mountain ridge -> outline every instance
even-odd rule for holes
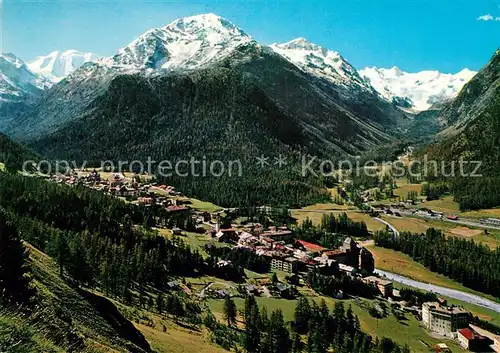
[[[150,29],[126,46],[119,50],[117,54],[109,58],[104,58],[98,62],[122,72],[133,72],[143,70],[165,69],[169,70],[176,69],[194,69],[202,67],[226,56],[239,45],[252,41],[251,37],[229,21],[212,13],[177,19],[164,27]]]
[[[410,73],[402,70],[395,66],[390,69],[379,68],[375,67],[367,67],[359,71],[384,99],[412,112],[419,112],[431,109],[441,105],[456,97],[462,88],[476,73],[466,68],[455,74],[448,74],[442,73],[436,70],[425,70],[418,72]]]
[[[39,56],[33,60],[29,61],[27,65],[31,71],[46,78],[52,82],[56,83],[61,81],[71,73],[83,65],[84,63],[98,59],[99,56],[90,52],[83,52],[71,49],[70,50],[60,51],[54,51],[44,56]]]
[[[18,117],[28,110],[29,106],[40,98],[52,85],[50,81],[32,72],[24,62],[15,55],[10,53],[0,54],[0,131],[4,131],[7,127],[15,122]]]

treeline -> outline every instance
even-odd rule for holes
[[[375,245],[403,252],[433,271],[439,273],[455,280],[469,288],[498,297],[500,297],[500,247],[493,251],[487,246],[470,240],[453,237],[446,238],[442,231],[431,228],[424,234],[415,234],[403,231],[397,238],[391,233],[381,230],[374,235]]]
[[[338,274],[335,276],[328,276],[322,275],[313,271],[308,273],[307,280],[307,284],[311,286],[316,291],[330,297],[336,297],[341,292],[345,295],[359,296],[366,298],[373,298],[380,293],[375,286],[364,282],[360,279],[351,277],[346,275]]]
[[[14,172],[18,171],[22,169],[25,162],[30,161],[35,161],[39,160],[40,156],[35,152],[28,148],[12,140],[7,136],[0,132],[0,163],[3,163],[5,168],[9,172]],[[26,165],[27,168],[31,166]]]
[[[219,259],[230,261],[234,264],[258,273],[268,273],[270,270],[270,261],[266,258],[246,249],[242,248],[219,247],[206,245],[205,250],[211,256],[209,260],[216,264]]]
[[[492,96],[490,104],[472,121],[467,124],[461,133],[454,137],[431,146],[425,151],[428,155],[430,160],[445,161],[447,170],[451,169],[454,163],[455,174],[453,178],[441,178],[450,182],[450,189],[459,205],[461,210],[468,210],[490,208],[500,206],[500,183],[499,170],[500,150],[496,147],[500,145],[500,96],[497,94]],[[463,176],[459,163],[461,157],[467,162],[463,166]]]
[[[454,200],[459,203],[461,210],[468,210],[492,208],[500,205],[500,178],[496,176],[483,176],[479,178],[458,178],[451,183],[452,192],[454,196]]]
[[[447,183],[443,182],[429,182],[422,184],[422,186],[421,194],[426,197],[427,201],[437,200],[447,192],[449,191],[449,189]]]
[[[299,239],[320,244],[321,246],[334,249],[339,247],[344,240],[346,235],[356,237],[365,237],[370,236],[365,221],[357,222],[350,219],[346,213],[343,213],[336,217],[333,213],[323,215],[319,226],[315,226],[310,218],[306,218],[300,226],[294,228],[294,232]]]
[[[233,301],[227,297],[224,306],[224,317],[227,321],[227,325],[218,322],[210,311],[204,321],[213,335],[213,340],[224,348],[239,350],[240,345],[247,353],[298,353],[306,351],[312,353],[340,352],[359,353],[406,353],[410,351],[407,346],[401,347],[389,338],[373,339],[361,330],[359,318],[353,312],[350,305],[346,310],[342,302],[336,302],[331,312],[323,299],[319,305],[315,302],[303,297],[299,298],[295,310],[293,322],[286,323],[280,309],[269,313],[265,307],[260,308],[254,297],[250,296],[245,299],[244,308],[241,313],[245,327],[239,335],[235,329],[237,318],[237,311]]]
[[[332,213],[323,215],[320,225],[321,229],[322,229],[328,232],[348,235],[358,237],[363,237],[369,235],[366,223],[362,221],[358,222],[352,220],[348,217],[347,213],[342,213],[337,217]]]

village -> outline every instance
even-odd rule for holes
[[[310,287],[307,278],[310,273],[317,273],[323,276],[340,277],[344,276],[357,280],[376,289],[378,300],[389,303],[392,307],[415,316],[430,335],[457,342],[462,349],[475,352],[500,351],[500,336],[494,334],[470,323],[471,313],[460,306],[448,305],[446,299],[439,298],[435,301],[415,304],[413,300],[407,301],[402,298],[399,290],[395,288],[394,283],[374,273],[375,263],[366,261],[368,250],[362,246],[362,241],[347,235],[338,248],[329,249],[314,243],[298,239],[293,230],[286,225],[271,225],[266,227],[259,223],[231,224],[225,227],[221,227],[221,218],[226,210],[212,212],[202,211],[192,207],[173,186],[159,185],[146,176],[133,175],[127,177],[120,173],[108,173],[107,177],[94,170],[90,172],[76,172],[70,175],[53,175],[50,180],[72,186],[80,185],[121,198],[127,202],[148,207],[157,206],[169,213],[188,213],[195,224],[196,233],[205,238],[203,250],[208,253],[213,248],[224,247],[255,255],[268,264],[270,272],[281,274],[280,279],[274,275],[268,279],[251,280],[232,285],[227,282],[212,282],[204,287],[196,294],[202,299],[208,298],[221,299],[228,297],[263,296],[273,298],[291,299],[299,295],[297,287]],[[405,201],[389,206],[374,207],[375,211],[399,217],[398,213],[410,212],[426,217],[446,218],[450,220],[458,220],[456,216],[446,216],[441,213],[430,210],[413,210],[407,208],[416,203],[412,201]],[[172,281],[167,284],[173,290],[180,290],[193,294],[189,287],[179,281]],[[224,269],[237,265],[226,259],[219,259],[215,266],[224,275]],[[177,226],[167,230],[174,236],[181,238],[186,237],[187,231]],[[431,347],[435,352],[452,352],[446,343],[438,343]],[[332,296],[336,299],[343,299],[350,296],[339,289]],[[496,219],[485,219],[484,224],[497,225]]]

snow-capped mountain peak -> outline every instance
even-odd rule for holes
[[[372,67],[360,70],[360,74],[378,91],[381,96],[390,102],[397,104],[404,103],[401,107],[416,111],[420,111],[427,110],[434,106],[439,105],[455,97],[463,87],[476,73],[468,69],[464,69],[455,74],[450,74],[442,73],[436,70],[426,70],[414,73],[410,73],[403,71],[396,67],[389,69]]]
[[[95,60],[99,57],[92,53],[86,53],[75,50],[68,50],[64,51],[54,51],[45,56],[40,56],[28,63],[28,67],[34,72],[47,78],[53,82],[59,82],[86,62]]]
[[[20,59],[13,54],[9,53],[0,55],[0,101],[12,101],[14,102],[23,100],[26,96],[37,96],[44,90],[51,86],[51,82],[29,70],[28,66]]]
[[[335,84],[350,87],[356,86],[371,90],[371,87],[363,80],[354,67],[341,56],[338,52],[327,49],[319,45],[313,43],[302,37],[300,37],[291,41],[281,44],[276,43],[271,45],[272,49],[305,71],[319,77],[327,80]]]
[[[304,50],[324,52],[325,56],[328,51],[324,48],[307,40],[307,39],[303,37],[299,37],[288,42],[281,44],[273,44],[276,46],[283,49],[294,50]],[[332,51],[332,53],[334,53],[339,54],[337,53]]]
[[[214,14],[210,13],[178,19],[164,27],[149,30],[124,48],[120,49],[117,55],[103,60],[106,65],[124,71],[130,71],[162,69],[191,69],[201,67],[212,61],[223,58],[238,46],[253,39],[229,21]]]

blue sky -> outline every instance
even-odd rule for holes
[[[367,66],[389,67],[397,66],[406,71],[436,69],[445,72],[456,72],[465,67],[476,70],[485,64],[500,45],[500,0],[400,0],[254,1],[181,1],[151,0],[106,1],[48,0],[42,1],[4,0],[1,22],[1,48],[3,52],[12,52],[24,60],[30,60],[39,55],[45,55],[54,50],[76,49],[82,51],[91,51],[108,57],[150,28],[165,26],[176,18],[208,12],[213,12],[231,21],[262,43],[284,42],[297,37],[305,37],[311,41],[339,52],[358,69]]]

